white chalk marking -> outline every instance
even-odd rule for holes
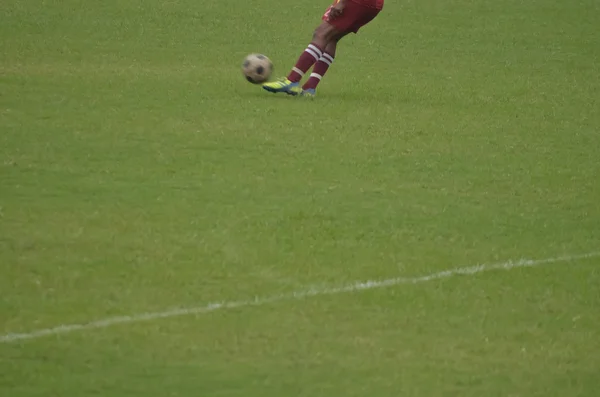
[[[524,259],[493,264],[485,264],[473,266],[456,268],[423,276],[413,277],[402,277],[379,280],[358,282],[337,287],[314,288],[295,292],[267,297],[256,297],[250,300],[211,303],[200,307],[174,309],[161,312],[154,312],[114,317],[82,324],[69,324],[23,333],[11,333],[0,336],[0,343],[8,343],[23,340],[34,339],[46,336],[63,334],[78,331],[106,328],[114,325],[140,322],[172,317],[203,314],[215,311],[252,306],[259,306],[281,301],[298,300],[314,296],[356,292],[366,290],[394,286],[404,284],[417,284],[459,275],[471,275],[494,270],[508,270],[516,268],[530,267],[548,264],[600,257],[600,252],[592,252],[587,254],[571,255],[535,260]]]

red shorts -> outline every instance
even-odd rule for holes
[[[352,1],[348,1],[341,15],[334,19],[330,19],[330,12],[333,5],[328,8],[322,18],[322,20],[327,22],[332,25],[341,32],[346,33],[352,32],[357,33],[360,28],[368,23],[376,17],[380,11],[379,9],[365,6]],[[340,0],[337,0],[333,3],[335,4]]]

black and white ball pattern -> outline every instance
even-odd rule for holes
[[[262,54],[249,54],[244,60],[242,67],[242,71],[247,81],[253,84],[260,84],[266,82],[270,77],[273,71],[273,64],[269,58]]]

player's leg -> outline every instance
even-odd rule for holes
[[[341,34],[334,26],[324,20],[314,32],[311,42],[303,52],[290,72],[287,77],[273,82],[265,83],[263,86],[264,89],[271,92],[284,92],[292,95],[296,95],[302,92],[299,82],[307,71],[322,58],[327,45],[341,35]]]
[[[316,63],[309,79],[303,86],[303,95],[308,96],[314,96],[316,88],[333,62],[339,40],[349,33],[357,33],[361,27],[367,24],[375,18],[380,10],[364,6],[354,2],[347,2],[343,14],[330,21],[333,26],[341,33],[327,44],[319,61]]]
[[[322,17],[323,21],[315,31],[313,35],[313,40],[302,54],[293,68],[288,77],[277,81],[264,84],[263,88],[271,92],[284,92],[293,95],[297,95],[303,92],[299,85],[299,82],[307,71],[320,60],[327,51],[328,45],[333,53],[338,41],[345,35],[351,32],[357,33],[360,28],[371,21],[379,12],[379,10],[363,6],[357,3],[351,1],[347,3],[342,15],[332,19],[329,14],[331,6]],[[321,65],[318,69],[324,73],[325,65]],[[334,56],[333,56],[327,65],[327,69],[332,61]],[[318,74],[322,77],[323,74],[313,72]],[[312,93],[308,90],[308,94]]]
[[[325,48],[322,55],[319,60],[314,66],[313,70],[307,82],[302,86],[303,95],[308,96],[314,96],[316,88],[334,61],[336,54],[337,45],[340,39],[346,35],[345,33],[329,42]]]
[[[335,26],[326,21],[323,21],[314,32],[312,41],[298,60],[296,64],[292,69],[287,78],[291,81],[296,82],[300,81],[306,72],[316,63],[321,59],[326,48],[331,42],[337,40],[337,38],[341,36],[341,32],[339,32]]]
[[[332,21],[336,28],[344,33],[340,34],[336,39],[329,42],[323,51],[323,55],[316,64],[308,80],[302,88],[302,94],[306,96],[314,96],[317,87],[325,74],[333,62],[338,43],[340,39],[349,33],[358,33],[359,29],[373,20],[379,13],[380,9],[366,7],[353,2],[348,2],[342,15]]]

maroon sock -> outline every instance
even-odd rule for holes
[[[322,57],[323,51],[319,47],[312,43],[308,45],[308,46],[299,58],[295,66],[287,77],[290,81],[295,82],[299,82],[307,71]]]
[[[304,90],[311,89],[315,89],[333,62],[335,57],[327,53],[323,53],[319,60],[315,65],[308,81],[304,84],[303,88]]]

